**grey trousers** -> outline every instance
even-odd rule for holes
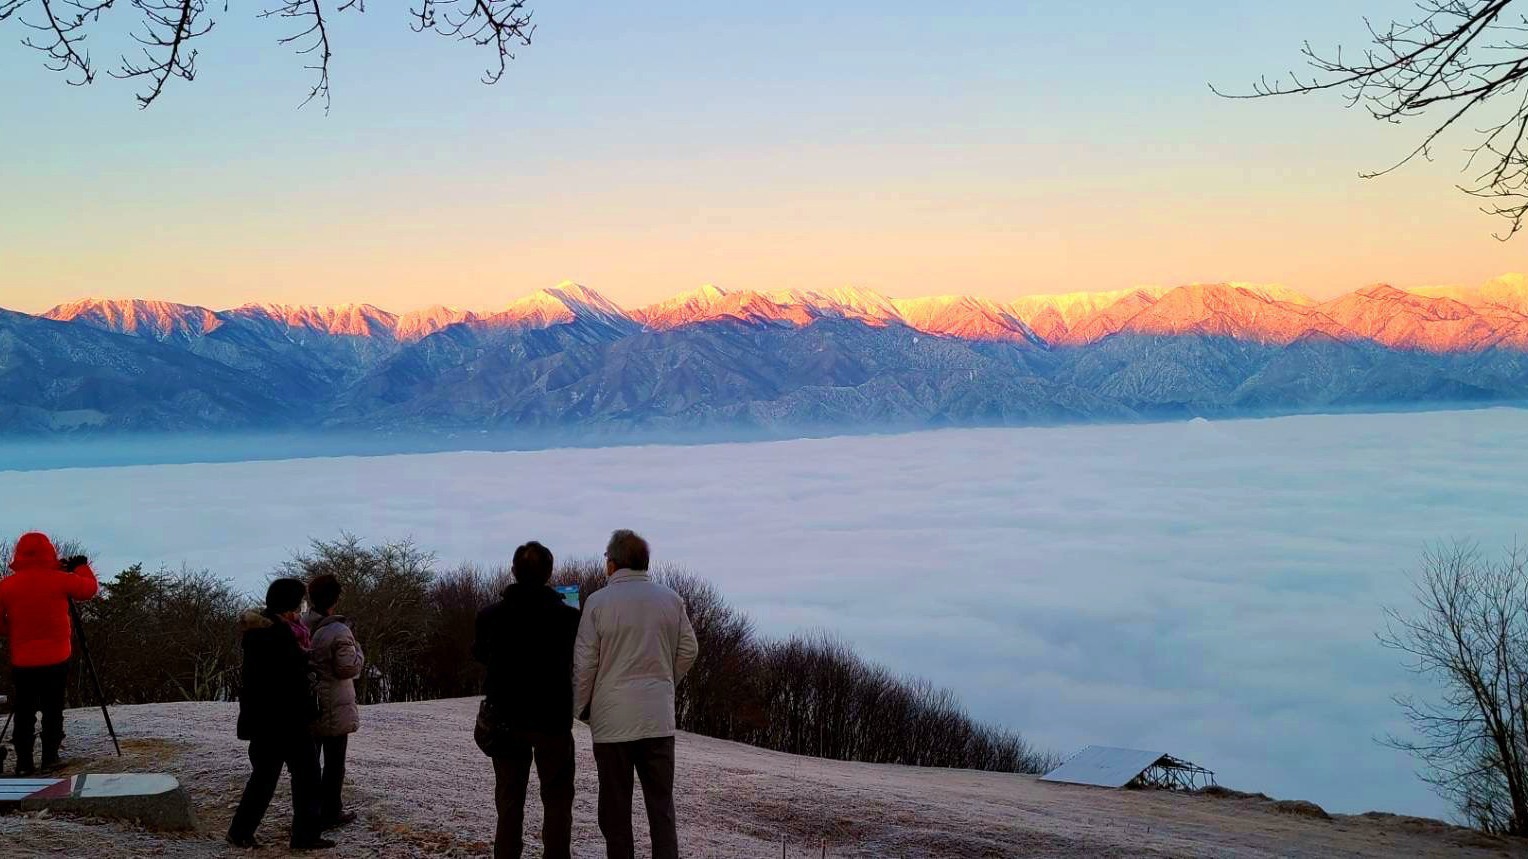
[[[598,823],[605,839],[607,859],[633,859],[635,851],[632,823],[632,797],[635,779],[641,782],[648,820],[653,859],[678,859],[677,824],[673,794],[675,763],[675,741],[672,736],[617,743],[595,743],[593,747],[599,782]]]

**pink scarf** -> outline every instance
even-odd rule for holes
[[[296,637],[300,647],[305,651],[311,650],[311,636],[310,632],[305,624],[299,621],[288,621],[287,624]]]

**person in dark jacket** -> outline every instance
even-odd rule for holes
[[[25,533],[16,543],[10,565],[13,574],[0,581],[0,633],[8,638],[15,693],[14,709],[15,719],[14,744],[17,753],[16,776],[28,776],[35,772],[33,756],[38,712],[42,715],[42,769],[49,772],[59,767],[67,673],[72,652],[71,600],[89,600],[99,592],[96,577],[83,555],[61,560],[53,543],[45,534]]]
[[[241,622],[243,662],[237,737],[248,742],[252,771],[226,837],[229,843],[239,847],[260,847],[255,834],[275,791],[284,764],[289,769],[292,786],[293,816],[290,845],[295,850],[328,849],[336,844],[321,837],[318,758],[310,727],[318,714],[309,677],[309,658],[290,625],[298,620],[306,588],[300,580],[285,578],[272,581],[268,588],[264,612],[247,612]]]
[[[472,655],[487,668],[484,686],[485,697],[496,716],[495,730],[503,735],[496,744],[501,753],[493,757],[498,818],[494,856],[498,859],[518,859],[522,856],[524,807],[530,768],[534,758],[544,812],[542,839],[545,859],[570,859],[575,763],[572,723],[572,652],[581,614],[548,585],[553,567],[553,556],[545,546],[533,541],[516,549],[511,568],[515,581],[504,590],[502,599],[478,614]]]

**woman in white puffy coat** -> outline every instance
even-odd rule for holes
[[[342,797],[348,736],[358,730],[360,721],[354,682],[364,668],[364,656],[346,619],[334,612],[342,587],[333,575],[319,575],[309,583],[310,611],[305,620],[311,632],[310,662],[316,681],[319,715],[313,726],[313,733],[322,758],[321,795],[321,821],[323,828],[330,829],[353,822],[356,814],[343,810]]]

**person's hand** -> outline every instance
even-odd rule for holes
[[[79,567],[88,565],[88,560],[87,556],[81,555],[76,555],[65,558],[61,562],[61,567],[64,571],[73,573]]]

